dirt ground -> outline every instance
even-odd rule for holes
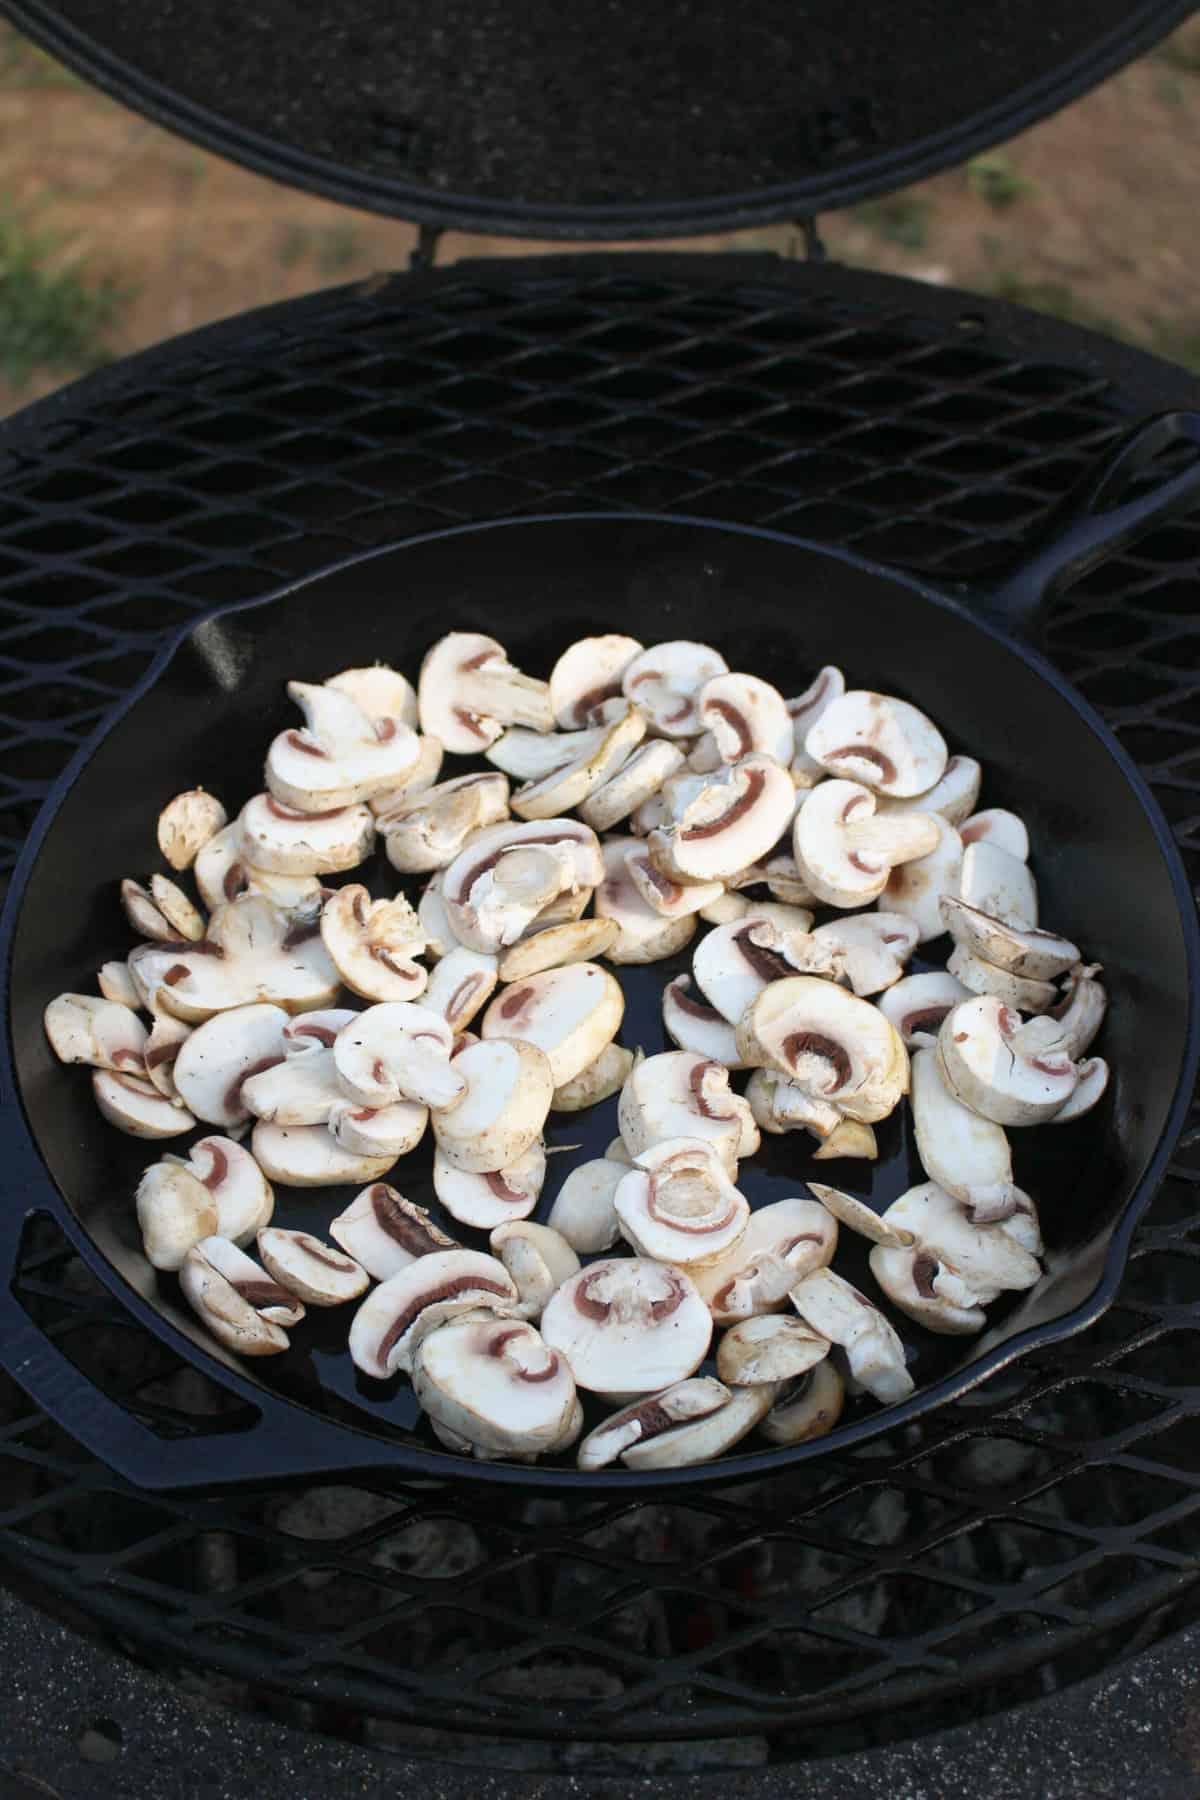
[[[25,246],[24,274],[34,314],[60,280],[113,293],[107,314],[57,345],[58,314],[39,335],[31,370],[7,373],[0,342],[0,414],[56,386],[85,361],[126,352],[249,307],[408,264],[416,228],[308,197],[204,153],[75,81],[0,24],[0,223]],[[1143,343],[1193,367],[1200,366],[1200,20],[1193,20],[1168,42],[1082,100],[993,153],[896,196],[823,219],[829,253],[845,261],[1025,301]],[[542,250],[543,244],[453,233],[441,239],[438,261]],[[694,248],[744,247],[802,254],[794,227],[688,241]],[[0,240],[0,301],[12,270]]]

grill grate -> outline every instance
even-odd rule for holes
[[[847,1455],[768,1482],[689,1493],[686,1503],[566,1502],[387,1480],[182,1500],[126,1489],[4,1382],[0,1397],[0,1551],[160,1669],[205,1665],[232,1699],[286,1692],[324,1729],[357,1730],[361,1715],[406,1722],[405,1742],[451,1755],[474,1733],[536,1740],[643,1741],[746,1736],[751,1756],[825,1754],[973,1717],[1090,1674],[1200,1611],[1194,1517],[1200,1505],[1193,1364],[1200,1346],[1200,1131],[1193,1125],[1138,1243],[1118,1305],[1084,1337],[1020,1365],[954,1407]],[[1145,358],[1026,316],[850,271],[781,268],[761,259],[656,258],[490,265],[334,293],[239,320],[126,364],[34,409],[0,436],[0,832],[10,863],[48,783],[177,624],[229,599],[261,593],[354,550],[473,517],[633,504],[791,529],[954,576],[994,558],[1036,523],[1130,415],[1196,398],[1196,383]],[[1194,598],[1200,535],[1182,525],[1161,530],[1087,580],[1058,610],[1052,650],[1145,766],[1187,852],[1200,848],[1200,632]],[[18,1276],[21,1303],[79,1365],[162,1434],[211,1437],[249,1425],[242,1405],[128,1324],[45,1218],[30,1222]]]

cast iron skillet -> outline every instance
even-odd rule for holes
[[[2,924],[10,1035],[3,1067],[4,1206],[0,1211],[0,1353],[12,1374],[50,1415],[116,1470],[145,1487],[180,1487],[370,1467],[537,1486],[639,1489],[769,1472],[862,1440],[960,1395],[1022,1353],[1083,1329],[1111,1303],[1121,1277],[1134,1224],[1152,1196],[1182,1124],[1196,1069],[1198,936],[1192,898],[1167,825],[1140,776],[1101,721],[1028,643],[1045,601],[1109,552],[1200,494],[1200,459],[1148,490],[1145,467],[1164,448],[1200,445],[1200,415],[1168,415],[1141,428],[1111,453],[1016,574],[988,592],[949,592],[848,554],[773,533],[663,516],[564,516],[461,528],[360,557],[258,602],[232,607],[175,640],[116,716],[59,781],[24,851]],[[350,1309],[311,1313],[285,1355],[241,1366],[215,1348],[179,1300],[173,1277],[157,1277],[141,1257],[131,1198],[140,1171],[160,1151],[120,1136],[95,1114],[86,1071],[63,1069],[50,1055],[39,1021],[46,1001],[62,990],[92,991],[99,962],[131,947],[115,898],[117,879],[151,865],[154,817],[170,795],[201,780],[236,807],[257,788],[267,739],[293,719],[282,684],[383,658],[412,673],[426,648],[449,627],[494,631],[525,670],[544,671],[573,638],[611,628],[651,641],[687,635],[717,644],[730,662],[797,692],[824,661],[843,663],[855,684],[891,690],[927,708],[952,744],[984,762],[986,804],[1013,806],[1029,823],[1044,918],[1104,965],[1112,1003],[1101,1044],[1115,1077],[1100,1111],[1074,1126],[1013,1134],[1018,1179],[1039,1201],[1048,1252],[1040,1284],[991,1308],[986,1335],[966,1342],[903,1326],[918,1391],[890,1410],[862,1401],[827,1439],[787,1449],[742,1446],[720,1462],[660,1474],[475,1463],[437,1449],[404,1381],[376,1385],[356,1375],[345,1348]],[[48,1212],[137,1320],[257,1408],[257,1423],[222,1435],[165,1441],[81,1375],[20,1306],[10,1287],[24,1219],[35,1208]],[[881,1126],[879,1164],[840,1163],[824,1173],[880,1208],[923,1175],[907,1140],[907,1117]],[[739,1180],[754,1205],[793,1193],[812,1167],[807,1146],[793,1136],[769,1141]],[[624,1040],[661,1050],[660,987],[689,957],[622,974],[628,998]],[[550,1140],[585,1145],[578,1157],[552,1157],[540,1217],[574,1161],[599,1153],[617,1130],[614,1100],[586,1115],[553,1118]],[[278,1191],[276,1222],[321,1230],[342,1193]],[[409,1197],[430,1202],[429,1157],[418,1150],[393,1176]],[[837,1268],[868,1283],[859,1246],[844,1232]]]

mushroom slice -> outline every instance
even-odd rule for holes
[[[974,813],[964,820],[960,828],[960,837],[964,846],[977,842],[986,842],[1027,863],[1030,849],[1028,833],[1023,821],[1015,814],[1003,808],[994,808]]]
[[[599,744],[537,780],[525,784],[512,795],[512,811],[526,820],[558,816],[577,806],[599,787],[605,784],[623,764],[645,734],[646,722],[640,711],[628,702],[621,716],[606,726]]]
[[[121,882],[121,898],[131,923],[148,938],[160,942],[197,941],[205,936],[205,919],[179,886],[160,874],[150,876],[148,891],[132,881]]]
[[[780,905],[769,902],[752,902],[752,909],[793,929],[808,930],[812,923],[812,913],[808,910],[816,901],[795,858],[781,853],[755,863],[727,878],[727,888],[739,891],[750,886],[765,885]],[[785,922],[774,916],[785,913],[789,915]]]
[[[363,802],[394,787],[419,757],[419,740],[413,728],[394,716],[371,719],[344,690],[291,680],[287,685],[288,697],[304,712],[304,728],[285,731],[274,738],[267,753],[265,769],[266,788],[286,809],[317,814]]]
[[[1088,1112],[1097,1104],[1107,1090],[1110,1074],[1109,1064],[1102,1058],[1094,1056],[1076,1064],[1078,1077],[1077,1084],[1066,1104],[1048,1121],[1053,1124],[1064,1124],[1074,1121]]]
[[[328,1231],[335,1242],[376,1280],[387,1280],[421,1257],[458,1247],[453,1240],[432,1222],[427,1210],[404,1198],[393,1187],[378,1181],[358,1194],[347,1209],[329,1222]]]
[[[918,928],[912,921],[898,913],[877,911],[837,919],[817,928],[811,935],[814,942],[828,946],[839,956],[841,969],[855,995],[863,997],[877,994],[898,982],[918,940]]]
[[[339,1033],[332,1049],[337,1078],[346,1095],[366,1107],[389,1107],[402,1099],[441,1109],[453,1108],[467,1091],[466,1078],[449,1063],[455,1033],[443,1017],[427,1007],[400,1003],[377,1004],[354,1016],[352,1023]]]
[[[739,1321],[726,1331],[717,1349],[716,1366],[721,1380],[735,1386],[754,1386],[792,1381],[804,1375],[827,1357],[831,1346],[829,1340],[812,1330],[802,1318],[793,1314],[765,1314]]]
[[[681,918],[697,912],[720,897],[723,889],[719,880],[681,884],[658,869],[653,862],[646,847],[626,852],[626,866],[634,885],[648,906],[665,918]]]
[[[795,743],[792,717],[779,690],[752,674],[730,673],[713,677],[699,690],[698,709],[701,726],[712,734],[721,760],[730,764],[756,751],[766,754],[787,768],[792,761]]]
[[[910,1234],[916,1246],[958,1277],[964,1288],[957,1296],[959,1304],[986,1306],[1002,1292],[1032,1288],[1042,1276],[1038,1258],[1022,1245],[1002,1223],[973,1223],[959,1204],[933,1181],[908,1190],[890,1205],[883,1217],[887,1223]],[[951,1298],[947,1285],[940,1290]]]
[[[216,1208],[215,1234],[237,1245],[247,1244],[272,1217],[275,1195],[253,1156],[239,1144],[224,1136],[211,1136],[199,1140],[192,1146],[188,1160],[182,1166],[205,1187]]]
[[[603,845],[604,877],[595,891],[595,911],[598,917],[612,921],[617,927],[617,937],[605,953],[609,961],[618,965],[651,963],[671,956],[686,947],[696,931],[696,915],[667,920],[645,901],[635,884],[627,864],[629,853],[643,850],[643,846],[635,838],[615,838]]]
[[[268,1179],[288,1186],[306,1188],[376,1181],[387,1173],[397,1158],[392,1154],[367,1154],[343,1149],[324,1125],[285,1126],[261,1120],[254,1125],[250,1151]]]
[[[128,1005],[100,997],[65,992],[50,1002],[43,1012],[44,1029],[55,1055],[66,1064],[85,1064],[98,1069],[121,1070],[138,1075],[146,1073],[145,1055],[148,1039],[147,1028]]]
[[[102,1116],[119,1129],[132,1136],[148,1139],[161,1139],[179,1135],[192,1129],[197,1122],[190,1112],[163,1096],[148,1079],[124,1072],[96,1069],[92,1077],[93,1094]]]
[[[664,1469],[713,1460],[734,1446],[764,1419],[779,1392],[777,1384],[766,1383],[731,1390],[726,1404],[717,1411],[687,1424],[680,1424],[649,1439],[630,1446],[620,1457],[624,1465],[633,1470]]]
[[[576,920],[542,930],[507,949],[499,961],[498,973],[501,981],[511,983],[551,969],[589,960],[605,953],[617,938],[618,930],[613,920],[593,918]]]
[[[1079,963],[1069,972],[1065,982],[1066,997],[1045,1014],[1026,1021],[1014,1035],[1015,1042],[1026,1053],[1063,1052],[1075,1060],[1084,1054],[1095,1039],[1105,1016],[1107,1000],[1104,988],[1095,978],[1100,966]]]
[[[577,1076],[555,1088],[551,1111],[574,1112],[589,1108],[619,1092],[633,1067],[634,1053],[611,1042],[593,1062],[589,1063]]]
[[[831,1160],[840,1158],[876,1161],[878,1156],[877,1140],[872,1126],[848,1119],[840,1119],[832,1131],[820,1141],[817,1148],[812,1152],[813,1160]]]
[[[320,915],[320,931],[323,944],[343,983],[359,996],[374,1002],[410,1002],[422,995],[428,980],[428,971],[415,960],[424,953],[426,937],[417,914],[404,896],[373,902],[365,885],[351,883],[329,896]]]
[[[174,1058],[173,1073],[175,1085],[184,1102],[199,1119],[229,1129],[243,1123],[254,1110],[242,1090],[244,1082],[284,1063],[287,1047],[284,1032],[290,1017],[281,1006],[261,1003],[240,1006],[215,1014],[193,1030]]]
[[[918,933],[918,941],[925,942],[941,935],[945,928],[939,904],[942,897],[958,894],[963,852],[959,832],[938,814],[923,815],[932,819],[939,833],[937,843],[928,854],[892,868],[880,897],[880,903],[892,912],[910,919]]]
[[[791,1301],[799,1314],[813,1329],[844,1349],[851,1375],[882,1404],[892,1404],[907,1397],[915,1387],[906,1367],[903,1344],[885,1317],[858,1289],[826,1267],[805,1276],[791,1291]]]
[[[741,911],[738,916],[770,923],[783,933],[808,933],[813,921],[813,914],[809,907],[775,901],[755,899],[743,902]],[[735,876],[732,881],[740,879]]]
[[[395,802],[387,812],[376,816],[389,862],[401,873],[426,872],[448,866],[463,848],[471,833],[508,818],[509,783],[504,774],[483,771],[462,776],[431,786]]]
[[[191,1034],[192,1027],[165,1014],[156,1015],[144,1052],[146,1075],[159,1092],[174,1102],[182,1104],[174,1078],[174,1064],[183,1045]]]
[[[621,1180],[613,1200],[623,1234],[637,1253],[684,1268],[718,1261],[742,1239],[750,1216],[749,1204],[730,1180],[713,1148],[702,1140],[687,1138],[665,1139],[635,1157],[635,1167]]]
[[[246,1291],[257,1292],[263,1300],[274,1293],[295,1304],[301,1317],[304,1310],[286,1290],[269,1280],[251,1259],[246,1258],[256,1279],[235,1273],[232,1279],[218,1263],[213,1247],[224,1243],[220,1238],[210,1237],[188,1250],[180,1269],[180,1286],[185,1298],[213,1336],[224,1346],[242,1356],[260,1356],[280,1353],[289,1347],[289,1340],[283,1328],[266,1314],[277,1309],[272,1305],[261,1311]]]
[[[716,1325],[727,1325],[746,1318],[786,1311],[790,1290],[807,1274],[832,1262],[838,1242],[838,1223],[825,1207],[812,1198],[794,1198],[769,1204],[752,1213],[740,1242],[718,1262],[690,1271],[695,1286],[708,1306]]]
[[[829,1433],[837,1423],[843,1409],[845,1388],[841,1375],[828,1358],[797,1380],[787,1384],[780,1390],[758,1428],[761,1436],[776,1444],[791,1445],[821,1437]]]
[[[908,1088],[908,1054],[891,1024],[874,1006],[828,981],[806,975],[770,983],[748,1009],[737,1029],[739,1051],[749,1065],[776,1068],[814,1098],[832,1103],[841,1112],[863,1123],[874,1123],[888,1115]]]
[[[668,739],[656,738],[640,745],[608,779],[591,791],[579,808],[581,818],[596,831],[608,830],[627,817],[660,791],[664,783],[682,767],[684,760],[683,751]]]
[[[186,1164],[164,1160],[149,1166],[144,1172],[138,1185],[135,1200],[138,1223],[142,1233],[144,1255],[155,1269],[177,1271],[189,1249],[218,1230],[216,1203],[211,1193]]]
[[[738,1055],[734,1028],[720,1012],[691,993],[692,977],[682,973],[666,985],[663,994],[663,1022],[667,1034],[678,1047],[733,1070],[744,1067]]]
[[[454,1034],[459,1034],[467,1028],[494,991],[497,984],[497,958],[459,946],[449,951],[436,965],[422,999],[423,1006],[442,1016]]]
[[[922,1049],[912,1057],[911,1102],[917,1153],[926,1175],[970,1210],[975,1221],[1002,1219],[1016,1209],[1019,1190],[1014,1187],[1011,1151],[1004,1129],[964,1105],[945,1083],[935,1049]]]
[[[603,876],[604,866],[595,834],[579,821],[560,818],[496,825],[478,833],[446,870],[441,890],[451,928],[458,940],[477,950],[490,953],[516,941],[548,904],[564,894],[574,895],[596,886]]]
[[[317,914],[323,901],[323,890],[317,876],[275,873],[253,866],[244,853],[240,823],[236,822],[219,831],[197,854],[193,871],[200,896],[211,912],[222,905],[249,895],[264,897],[286,913]]]
[[[707,1353],[713,1326],[708,1310],[685,1272],[639,1257],[595,1261],[559,1287],[544,1310],[541,1327],[546,1343],[566,1356],[579,1386],[604,1395],[650,1393],[692,1374]]]
[[[879,811],[915,810],[938,815],[954,826],[959,827],[972,812],[977,803],[982,780],[982,768],[974,758],[957,754],[950,757],[939,780],[925,792],[903,799],[880,794]]]
[[[294,1013],[330,1005],[336,998],[341,981],[322,943],[317,923],[295,924],[265,899],[250,897],[216,908],[206,938],[199,944],[184,946],[142,945],[129,956],[130,971],[138,988],[165,1010],[189,1023],[200,1023],[223,1011],[256,1003],[272,1003]]]
[[[635,1444],[646,1442],[672,1430],[676,1426],[706,1418],[728,1405],[730,1394],[722,1383],[709,1377],[693,1377],[673,1384],[657,1393],[641,1397],[604,1420],[580,1443],[577,1460],[580,1469],[591,1471],[608,1466]]]
[[[426,940],[424,954],[438,961],[460,945],[445,904],[442,884],[444,871],[435,873],[426,884],[418,904],[418,918]]]
[[[418,720],[417,697],[411,684],[404,675],[385,664],[377,663],[368,667],[349,668],[327,679],[324,686],[346,696],[372,721],[395,719],[415,730]]]
[[[265,1228],[259,1232],[257,1240],[259,1254],[271,1278],[310,1305],[324,1308],[339,1305],[359,1296],[369,1284],[369,1274],[354,1260],[332,1249],[319,1239],[307,1233],[279,1228]]]
[[[1045,930],[1017,927],[958,898],[946,895],[940,904],[942,917],[957,945],[994,967],[1034,981],[1049,982],[1081,962],[1081,952],[1071,941]]]
[[[832,664],[822,667],[808,688],[800,695],[785,702],[793,728],[793,747],[791,755],[791,773],[796,787],[801,790],[811,788],[824,778],[825,770],[806,750],[805,741],[809,731],[833,702],[845,693],[845,681],[841,670]]]
[[[693,958],[693,974],[705,998],[722,1017],[735,1027],[755,1000],[773,982],[796,975],[798,962],[804,972],[835,979],[841,971],[841,960],[830,944],[815,946],[806,934],[781,932],[771,922],[751,912],[746,918],[711,930],[697,948]]]
[[[243,1250],[219,1233],[201,1241],[189,1255],[200,1258],[230,1285],[240,1298],[251,1306],[266,1322],[289,1329],[300,1323],[305,1315],[305,1308],[297,1294],[272,1279],[264,1268]],[[187,1258],[180,1280],[186,1294],[188,1285]]]
[[[97,984],[101,996],[106,1000],[135,1011],[141,1007],[143,1002],[124,961],[112,960],[104,963],[97,973]]]
[[[371,796],[368,805],[378,824],[383,827],[391,815],[424,794],[437,783],[444,758],[444,751],[439,739],[424,735],[418,738],[418,753],[415,759],[406,769],[402,778],[386,790]]]
[[[435,1308],[439,1327],[454,1316],[483,1307],[505,1313],[518,1302],[517,1289],[499,1260],[483,1253],[457,1248],[423,1255],[384,1281],[368,1295],[357,1310],[349,1334],[350,1355],[356,1366],[370,1377],[386,1379],[400,1370],[410,1372],[414,1326],[428,1308]]]
[[[540,1137],[553,1098],[554,1080],[549,1059],[539,1047],[526,1041],[493,1039],[472,1044],[455,1056],[452,1069],[466,1081],[466,1095],[449,1111],[433,1109],[432,1128],[441,1154],[456,1167],[476,1174],[512,1168]]]
[[[192,864],[198,853],[227,823],[227,813],[218,799],[200,787],[176,795],[159,814],[157,826],[157,841],[160,851],[170,866],[177,871],[187,870]]]
[[[611,1042],[619,1028],[624,1011],[624,997],[619,984],[609,972],[593,963],[576,963],[543,971],[501,991],[484,1013],[480,1032],[483,1039],[519,1039],[543,1049],[549,1061],[555,1087],[560,1087],[588,1068]]]
[[[656,734],[675,739],[695,736],[701,729],[698,701],[701,689],[711,678],[727,672],[727,664],[718,652],[706,645],[687,640],[663,642],[641,652],[625,667],[621,692],[643,710]]]
[[[506,725],[522,725],[543,733],[552,732],[554,723],[548,683],[523,675],[509,662],[503,646],[493,638],[474,632],[452,632],[441,638],[424,656],[418,681],[418,706],[421,731],[437,736],[448,753],[466,755],[481,753],[494,743]]]
[[[807,1130],[822,1143],[830,1139],[844,1121],[837,1107],[818,1099],[774,1069],[755,1068],[747,1085],[745,1097],[760,1128],[772,1135],[781,1135],[790,1131]]]
[[[526,1220],[516,1220],[499,1224],[490,1232],[489,1245],[492,1253],[500,1259],[515,1283],[519,1297],[516,1316],[537,1321],[558,1286],[579,1272],[580,1264],[577,1254],[557,1230]]]
[[[265,793],[254,796],[242,809],[237,824],[243,855],[254,867],[276,875],[307,876],[344,871],[355,867],[371,853],[375,838],[375,820],[368,806],[357,804],[309,813],[284,805],[274,794]]]
[[[612,1248],[620,1238],[620,1224],[615,1211],[614,1201],[617,1188],[631,1166],[605,1158],[596,1158],[579,1165],[570,1171],[556,1197],[548,1218],[548,1224],[579,1255],[594,1255]]]
[[[980,840],[965,846],[959,888],[961,902],[1005,924],[1021,929],[1037,927],[1038,909],[1036,883],[1026,864],[988,841]]]
[[[928,855],[939,841],[939,829],[932,816],[914,812],[877,813],[875,797],[864,785],[841,779],[824,782],[814,789],[796,817],[793,831],[795,858],[815,896],[826,904],[842,907],[862,906],[876,899],[884,890],[892,867]]]
[[[824,709],[805,737],[805,751],[834,776],[862,783],[887,795],[904,798],[923,793],[942,778],[948,759],[946,742],[928,717],[906,701],[864,690],[848,690]]]
[[[685,882],[723,880],[768,855],[792,821],[796,794],[788,772],[770,756],[755,752],[711,775],[694,778],[702,784],[694,797],[682,788],[673,806],[671,822],[650,832],[648,846],[652,860],[661,871]]]
[[[947,971],[964,985],[972,994],[991,995],[1007,1006],[1029,1013],[1040,1013],[1056,999],[1056,991],[1052,983],[1032,980],[1009,972],[974,955],[959,944],[947,961]]]
[[[640,641],[618,634],[606,634],[577,640],[559,657],[552,670],[549,681],[550,702],[558,726],[565,731],[573,731],[593,723],[596,710],[605,702],[621,695],[623,675],[628,666],[644,650]]]
[[[383,1107],[364,1107],[353,1101],[338,1099],[330,1110],[326,1126],[341,1150],[377,1157],[389,1156],[393,1161],[415,1149],[424,1134],[429,1115],[426,1106],[406,1101],[399,1101]]]
[[[537,1454],[556,1448],[570,1425],[576,1406],[575,1385],[567,1359],[546,1345],[536,1328],[525,1319],[469,1319],[448,1322],[424,1338],[413,1355],[412,1378],[417,1398],[429,1416],[492,1455]]]
[[[843,1225],[874,1243],[894,1247],[906,1247],[913,1242],[912,1234],[887,1220],[864,1202],[835,1188],[816,1182],[809,1182],[810,1190],[827,1210]]]
[[[281,1034],[282,1059],[264,1060],[257,1072],[249,1072],[242,1080],[240,1103],[258,1118],[283,1125],[324,1124],[344,1098],[334,1070],[332,1047],[339,1032],[359,1016],[348,1009],[323,1009],[285,1020]]]
[[[970,996],[970,990],[953,976],[945,972],[934,971],[905,977],[880,997],[878,1007],[893,1025],[909,1050],[934,1046],[942,1021],[954,1005]]]
[[[1000,1125],[1030,1125],[1051,1118],[1067,1102],[1077,1083],[1079,1070],[1068,1056],[1057,1052],[1028,1056],[1013,1040],[1020,1021],[1018,1015],[993,996],[981,996],[961,1003],[947,1015],[939,1033],[937,1053],[941,1074],[954,1095],[974,1111]]]
[[[158,907],[148,889],[132,879],[121,880],[119,887],[120,902],[128,923],[144,939],[159,943],[171,943],[179,941],[181,935],[171,924]]]
[[[536,1207],[546,1173],[545,1145],[539,1139],[511,1164],[502,1169],[485,1173],[467,1171],[456,1167],[439,1151],[435,1154],[433,1170],[434,1191],[447,1212],[459,1223],[483,1230],[489,1230],[506,1222],[525,1219]]]
[[[689,1052],[676,1051],[659,1054],[634,1065],[622,1090],[617,1113],[622,1137],[633,1157],[668,1138],[700,1139],[714,1149],[729,1177],[735,1177],[739,1158],[751,1155],[759,1148],[759,1136],[748,1101],[730,1090],[729,1071],[718,1063]]]
[[[556,731],[545,734],[521,728],[508,729],[483,752],[488,761],[512,779],[523,781],[538,780],[596,748],[605,736],[607,727],[603,724],[576,731]]]
[[[671,794],[674,777],[669,777],[660,789],[638,805],[629,819],[630,830],[638,837],[646,838],[652,830],[669,824],[672,816]]]
[[[869,1266],[881,1290],[902,1312],[929,1330],[942,1335],[975,1335],[986,1325],[986,1313],[975,1301],[969,1284],[962,1281],[953,1270],[924,1248],[914,1245],[904,1248],[875,1247],[870,1253]]]

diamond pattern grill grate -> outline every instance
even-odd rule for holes
[[[704,1491],[683,1504],[556,1501],[382,1481],[179,1501],[124,1488],[4,1381],[0,1396],[0,1552],[160,1667],[207,1666],[235,1699],[270,1690],[299,1698],[311,1723],[344,1730],[361,1714],[408,1721],[442,1750],[472,1734],[613,1741],[745,1735],[785,1756],[825,1753],[972,1717],[1095,1671],[1200,1611],[1196,1596],[1200,1315],[1200,1132],[1194,1122],[1138,1243],[1117,1307],[1084,1337],[1021,1365],[962,1403],[848,1456],[770,1482]],[[481,266],[342,291],[246,318],[125,364],[37,407],[0,434],[0,847],[10,867],[47,786],[176,625],[228,600],[262,593],[353,551],[444,525],[502,514],[635,506],[776,526],[953,577],[998,556],[1039,520],[1129,416],[1198,397],[1178,371],[1029,317],[849,271],[783,268],[760,259],[608,258]],[[1200,849],[1200,631],[1195,596],[1200,533],[1192,523],[1161,530],[1084,582],[1058,609],[1051,649],[1140,760],[1191,857]],[[21,1302],[75,1362],[165,1436],[210,1436],[219,1475],[221,1433],[249,1427],[242,1406],[125,1321],[46,1220],[33,1220],[21,1258]]]

